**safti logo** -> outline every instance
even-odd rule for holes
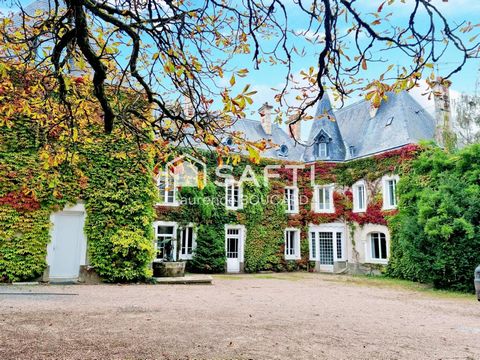
[[[206,186],[207,178],[206,164],[200,160],[188,154],[184,154],[175,158],[167,163],[165,174],[172,178],[176,187],[197,187],[201,189]]]

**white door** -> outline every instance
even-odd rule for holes
[[[78,279],[79,271],[81,263],[84,262],[86,249],[86,239],[84,235],[84,230],[85,212],[63,211],[53,215],[53,223],[52,242],[49,250],[49,279],[55,281],[73,281]]]
[[[334,249],[333,238],[334,232],[323,232],[321,231],[317,233],[317,237],[319,242],[319,253],[320,271],[333,271],[334,259]]]
[[[227,272],[232,273],[236,273],[240,272],[240,263],[241,261],[243,248],[242,243],[242,232],[240,228],[236,227],[226,227],[226,244]]]
[[[333,272],[334,262],[339,261],[345,261],[345,250],[344,227],[343,225],[323,224],[325,225],[316,225],[310,227],[310,259],[313,260],[318,261],[320,271]]]

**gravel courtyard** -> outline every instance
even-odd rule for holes
[[[313,274],[295,273],[291,274],[216,276],[213,285],[180,285],[0,286],[0,359],[234,359],[480,359],[480,305],[473,296],[444,296],[376,282],[367,279]]]

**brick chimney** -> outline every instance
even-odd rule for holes
[[[272,125],[271,112],[273,108],[273,106],[269,105],[268,102],[267,102],[262,105],[258,111],[260,115],[261,119],[261,124],[263,129],[267,135],[271,135],[272,133]]]
[[[451,86],[451,82],[440,77],[438,77],[433,83],[433,88],[435,111],[435,140],[438,145],[444,147],[450,145],[446,143],[453,134],[451,122],[451,113],[450,100],[449,87]]]
[[[296,114],[292,114],[294,115],[289,116],[289,118],[286,124],[287,124],[287,131],[290,136],[296,140],[299,141],[301,140],[301,120],[297,121],[298,117]]]

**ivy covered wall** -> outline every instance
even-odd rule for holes
[[[1,126],[0,132],[0,281],[11,281],[30,280],[41,276],[46,266],[46,253],[51,231],[50,215],[66,206],[83,200],[87,214],[85,231],[88,241],[88,260],[105,281],[130,281],[144,279],[150,275],[149,267],[153,257],[152,228],[156,191],[152,173],[153,161],[148,152],[139,153],[137,140],[118,132],[108,135],[98,135],[95,141],[77,143],[67,152],[59,152],[46,160],[45,151],[56,153],[48,144],[48,135],[27,121],[23,123],[17,120],[15,127]],[[58,156],[58,163],[52,163],[50,159]]]
[[[197,238],[197,248],[189,265],[190,270],[201,272],[223,272],[225,268],[225,224],[241,224],[246,226],[246,237],[244,253],[244,271],[251,272],[268,270],[279,271],[287,271],[312,268],[314,264],[309,261],[308,225],[340,221],[361,226],[367,223],[387,225],[387,217],[393,215],[396,211],[383,211],[380,181],[383,175],[408,171],[410,161],[416,157],[422,149],[416,145],[409,145],[399,149],[368,158],[342,163],[315,163],[315,184],[335,184],[334,200],[335,212],[331,214],[323,214],[312,212],[313,189],[311,185],[311,164],[305,164],[305,168],[297,170],[297,185],[299,189],[299,197],[305,201],[300,206],[298,214],[286,214],[283,199],[285,186],[291,186],[294,173],[292,169],[282,167],[275,170],[279,177],[270,179],[268,183],[263,182],[264,166],[280,163],[270,159],[261,159],[257,165],[245,159],[231,169],[231,173],[236,180],[240,179],[246,166],[250,167],[259,185],[255,187],[253,181],[246,181],[243,186],[244,205],[242,209],[233,211],[225,209],[225,188],[212,183],[217,179],[215,172],[218,162],[216,154],[204,152],[194,154],[206,164],[208,182],[206,187],[202,189],[187,187],[179,190],[181,207],[157,206],[157,220],[178,222],[180,226],[192,223],[196,224]],[[301,260],[284,260],[284,230],[288,227],[301,229]],[[370,184],[369,205],[364,213],[353,213],[351,186],[360,179],[366,179]]]

